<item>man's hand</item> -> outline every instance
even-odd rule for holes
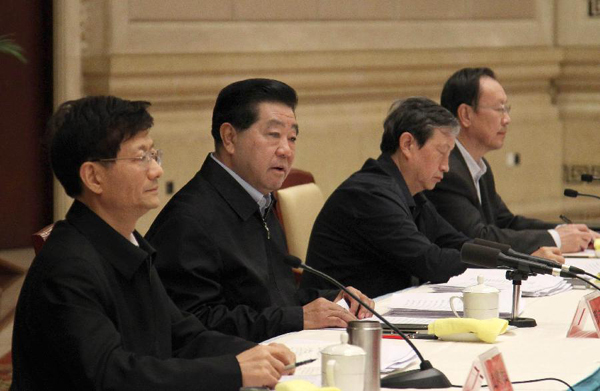
[[[274,343],[267,346],[260,345],[245,351],[236,356],[239,363],[242,375],[243,387],[265,387],[274,388],[284,372],[284,367],[289,364],[295,363],[295,354],[288,349],[285,345]],[[288,374],[294,373],[291,370]]]
[[[564,264],[565,260],[560,251],[557,247],[540,247],[540,248],[531,254],[531,255],[544,258],[555,261],[561,264]]]
[[[593,236],[592,233],[585,224],[567,224],[569,225],[558,226],[556,229],[560,237],[561,242],[561,246],[560,250],[564,253],[584,251],[587,248],[591,241]]]
[[[334,301],[336,303],[343,298],[349,305],[350,309],[350,313],[356,315],[358,319],[362,319],[367,318],[372,316],[371,312],[362,306],[348,294],[342,290],[340,292]],[[347,287],[347,289],[364,302],[372,308],[374,308],[375,304],[374,301],[365,295],[357,289],[352,287]]]
[[[315,329],[329,327],[339,327],[346,328],[349,321],[357,320],[357,318],[347,310],[336,304],[324,298],[319,298],[303,306],[304,324],[304,329]]]

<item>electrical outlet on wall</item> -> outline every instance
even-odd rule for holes
[[[508,152],[506,155],[506,165],[509,167],[514,167],[519,165],[520,163],[520,154],[517,152]]]
[[[172,181],[166,181],[165,184],[165,191],[167,195],[170,195],[174,193],[174,182]]]

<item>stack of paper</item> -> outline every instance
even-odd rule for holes
[[[388,322],[390,316],[397,317],[418,318],[424,323],[429,323],[434,319],[450,317],[455,316],[451,309],[449,301],[452,296],[462,296],[459,294],[450,292],[444,293],[434,293],[406,292],[394,294],[389,305],[390,309],[385,315]],[[510,292],[506,291],[501,291],[499,302],[499,317],[510,317],[512,314],[512,296]],[[461,300],[454,300],[454,307],[461,316],[463,315],[463,304]],[[523,312],[524,308],[524,301],[520,300],[519,314]],[[408,323],[403,320],[401,323]]]
[[[431,286],[435,292],[461,292],[467,287],[472,286],[477,284],[477,276],[484,276],[485,284],[489,286],[493,286],[501,291],[512,291],[513,287],[512,281],[506,279],[506,270],[496,269],[468,269],[465,273],[450,279],[447,283],[439,284],[435,284]],[[570,290],[571,286],[564,278],[548,275],[531,276],[521,284],[521,292],[523,297],[539,297],[548,296]]]

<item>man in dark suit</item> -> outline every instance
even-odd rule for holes
[[[293,164],[298,127],[295,115],[297,93],[285,83],[267,79],[250,79],[231,84],[220,92],[213,111],[212,133],[215,143],[215,152],[208,155],[201,169],[168,203],[151,226],[146,237],[158,249],[157,268],[170,296],[181,308],[194,314],[209,328],[257,341],[291,331],[327,327],[345,327],[348,321],[367,316],[366,310],[353,301],[349,311],[334,303],[343,296],[337,291],[300,290],[296,288],[292,269],[283,262],[287,252],[283,230],[273,212],[272,192],[280,188]],[[354,290],[366,300],[371,300]]]
[[[557,225],[512,214],[496,191],[493,174],[490,165],[483,157],[487,152],[502,148],[510,120],[510,109],[505,91],[496,79],[492,70],[488,68],[465,68],[454,73],[445,84],[441,96],[441,104],[456,116],[461,126],[455,149],[450,156],[450,171],[433,190],[426,192],[427,197],[431,200],[440,214],[457,229],[472,238],[481,238],[511,245],[513,249],[530,254],[542,246],[555,246],[564,252],[580,251],[587,248],[593,238],[599,236],[582,224]]]
[[[64,220],[56,223],[50,236],[29,270],[17,304],[13,338],[13,390],[238,390],[242,386],[274,386],[284,372],[284,367],[296,359],[284,345],[255,346],[252,342],[207,330],[193,315],[180,311],[168,297],[153,265],[155,251],[135,230],[136,221],[149,210],[158,206],[158,179],[162,174],[160,150],[156,150],[148,132],[154,120],[146,110],[150,103],[126,101],[115,97],[90,97],[64,103],[50,121],[52,169],[68,194],[76,199]]]
[[[427,98],[417,97],[395,102],[385,121],[381,145],[381,154],[377,160],[368,159],[361,169],[341,184],[328,199],[316,220],[311,235],[308,251],[307,264],[332,276],[345,284],[354,286],[372,297],[396,291],[421,282],[444,282],[466,270],[466,265],[461,262],[460,249],[469,238],[457,231],[440,216],[421,191],[433,188],[448,170],[448,159],[459,129],[456,119],[445,109]],[[302,278],[302,286],[322,288],[324,283],[308,274]]]

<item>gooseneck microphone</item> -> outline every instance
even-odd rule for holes
[[[498,249],[479,245],[472,243],[465,243],[461,250],[461,260],[466,263],[489,268],[506,267],[524,272],[530,274],[546,274],[565,277],[574,277],[574,274],[560,269],[521,259],[504,254]]]
[[[589,197],[593,198],[600,199],[600,197],[595,195],[589,194],[580,193],[577,191],[573,189],[565,189],[564,191],[564,195],[568,197],[575,198],[579,196],[584,197]]]
[[[513,269],[529,274],[547,274],[555,276],[567,277],[580,279],[600,291],[600,288],[591,282],[569,271],[566,271],[555,267],[551,267],[537,263],[503,254],[499,249],[483,246],[472,243],[465,243],[461,250],[461,260],[466,263],[489,268],[507,267]]]
[[[594,180],[600,180],[600,176],[597,176],[589,174],[582,174],[581,177],[581,181],[587,182],[591,182]]]
[[[420,352],[409,338],[401,331],[372,308],[351,292],[342,284],[330,276],[305,264],[297,257],[287,254],[284,258],[284,262],[293,268],[300,268],[308,272],[326,280],[342,290],[364,307],[404,339],[415,352],[421,362],[419,369],[407,371],[399,371],[392,373],[381,379],[381,386],[388,388],[396,388],[400,389],[405,388],[430,389],[445,388],[451,387],[451,383],[442,372],[434,368],[430,362],[424,359]]]
[[[584,274],[595,278],[596,277],[577,267],[558,263],[558,262],[543,258],[518,252],[512,249],[510,245],[495,242],[482,239],[474,239],[475,244],[500,250],[503,254],[528,261],[540,263],[553,268],[559,268],[564,271],[576,274]]]

